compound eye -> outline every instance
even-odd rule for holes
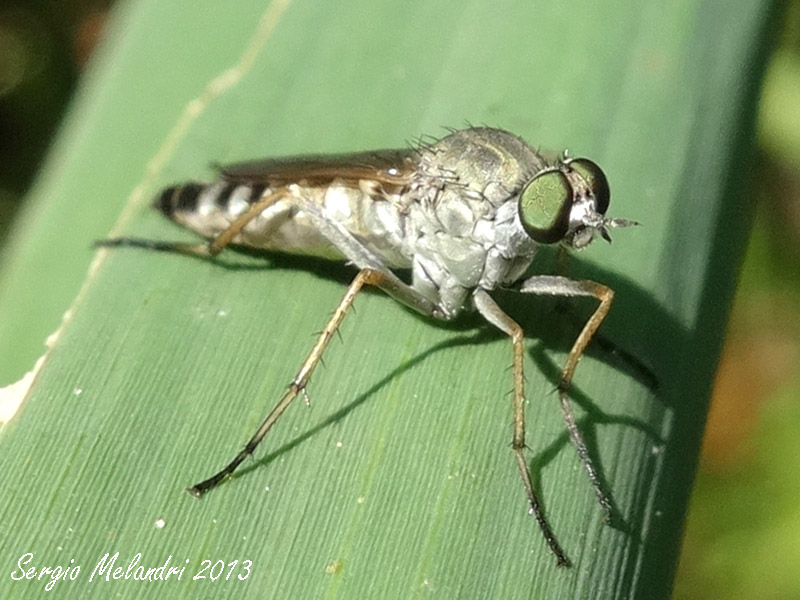
[[[604,172],[597,164],[590,160],[583,158],[578,158],[569,161],[567,164],[569,168],[578,173],[585,181],[595,198],[597,212],[605,215],[610,202],[610,189],[609,184]]]
[[[559,170],[549,170],[538,174],[526,184],[521,193],[519,203],[519,214],[522,225],[529,236],[538,243],[547,244],[559,242],[566,236],[568,230],[570,213],[573,203],[573,189],[566,175]]]

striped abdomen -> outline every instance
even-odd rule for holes
[[[170,219],[206,238],[214,238],[225,230],[254,204],[269,194],[271,189],[261,184],[248,184],[221,181],[212,183],[191,182],[163,189],[153,206]],[[296,200],[283,198],[267,207],[261,214],[249,221],[232,243],[255,248],[338,259],[343,257],[309,220]],[[324,189],[306,188],[305,201],[320,202],[325,197]]]
[[[163,190],[153,206],[170,219],[179,220],[182,216],[192,213],[204,216],[208,216],[220,213],[234,218],[244,212],[251,204],[260,199],[267,187],[259,184],[246,185],[222,182],[212,183],[190,182],[182,185],[169,187]]]

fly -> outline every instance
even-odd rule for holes
[[[558,244],[580,251],[599,235],[610,242],[608,229],[636,225],[633,221],[605,217],[610,199],[609,181],[594,161],[562,155],[550,160],[515,135],[499,129],[479,127],[455,131],[438,141],[413,148],[335,155],[289,157],[237,164],[222,168],[218,182],[208,183],[191,182],[165,189],[154,204],[164,215],[206,238],[205,242],[193,244],[118,238],[98,242],[104,246],[134,246],[212,258],[230,244],[349,261],[359,271],[284,394],[246,445],[222,470],[186,490],[197,498],[218,485],[251,454],[297,396],[305,394],[309,379],[360,290],[365,286],[377,287],[398,301],[428,317],[451,321],[463,310],[476,310],[491,324],[511,338],[513,352],[513,450],[529,506],[559,566],[571,565],[542,511],[525,457],[523,329],[495,303],[491,291],[512,286],[522,293],[566,297],[591,297],[600,302],[571,347],[556,388],[567,428],[607,520],[611,519],[611,505],[575,420],[568,392],[579,360],[610,309],[614,291],[601,283],[552,275],[524,276],[541,244]],[[411,271],[410,285],[396,275],[396,270]]]

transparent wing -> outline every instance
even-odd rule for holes
[[[273,186],[301,183],[308,186],[328,186],[334,179],[356,187],[363,180],[371,180],[390,186],[404,186],[410,182],[415,169],[418,155],[414,149],[396,149],[342,154],[294,156],[238,163],[221,167],[221,177],[225,180],[234,183],[254,184],[258,183]]]

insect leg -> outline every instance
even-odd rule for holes
[[[266,193],[243,213],[234,220],[227,229],[224,230],[206,244],[207,256],[212,257],[219,253],[234,240],[249,223],[263,213],[268,207],[285,198],[293,196],[288,187],[283,186],[275,189],[270,192]]]
[[[597,330],[609,312],[614,296],[614,291],[607,286],[588,280],[574,280],[559,276],[535,276],[522,283],[520,291],[524,293],[573,297],[581,296],[596,298],[600,303],[587,321],[572,347],[562,371],[558,387],[559,399],[569,435],[578,452],[581,461],[587,473],[599,502],[605,514],[606,521],[610,522],[612,517],[611,502],[601,483],[596,469],[590,457],[584,438],[577,425],[568,393],[577,364]]]
[[[525,438],[523,350],[524,334],[522,328],[499,307],[486,291],[479,288],[474,293],[475,306],[484,318],[511,338],[513,350],[514,412],[514,430],[512,446],[530,507],[529,512],[534,515],[549,547],[557,559],[558,566],[570,566],[570,562],[557,540],[542,510],[540,502],[534,490],[531,477],[524,454]]]
[[[373,285],[383,290],[391,296],[425,314],[433,314],[433,305],[399,280],[390,273],[373,269],[362,269],[351,283],[333,315],[319,336],[316,342],[280,400],[264,420],[256,432],[243,448],[227,466],[209,478],[187,489],[189,493],[198,498],[204,493],[219,484],[222,480],[235,471],[248,455],[252,454],[264,437],[297,396],[305,391],[306,386],[315,368],[319,362],[327,346],[339,327],[358,293],[364,285]]]

